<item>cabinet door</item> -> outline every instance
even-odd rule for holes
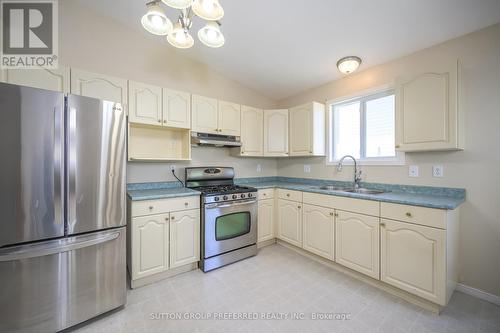
[[[241,140],[242,144],[241,151],[241,155],[248,156],[263,156],[263,110],[250,107],[246,106],[241,106]]]
[[[38,69],[19,69],[21,70],[10,69],[4,70],[0,72],[1,77],[1,81],[8,83],[19,85],[68,93],[70,92],[70,68],[61,66],[57,69],[46,69],[42,68]]]
[[[223,101],[219,101],[218,106],[218,132],[221,134],[237,136],[240,136],[241,106],[238,104]]]
[[[303,248],[313,253],[331,260],[334,260],[334,210],[332,209],[310,205],[304,205],[303,212]]]
[[[168,89],[163,89],[163,125],[170,127],[190,129],[191,125],[191,95],[188,93],[176,91]]]
[[[458,63],[454,61],[447,66],[437,67],[435,71],[426,72],[410,77],[402,77],[397,79],[396,99],[397,149],[403,151],[426,151],[460,149],[462,143],[458,136],[463,134],[459,128],[459,124],[458,103]]]
[[[301,204],[296,202],[281,199],[277,201],[279,206],[278,217],[278,238],[299,247],[302,247],[302,209]]]
[[[335,256],[336,262],[345,266],[379,280],[379,218],[375,217],[341,211],[337,211],[335,225],[335,241],[336,251]]]
[[[288,110],[284,109],[282,110],[266,110],[263,112],[264,116],[264,156],[288,156],[288,126],[289,128],[288,119]]]
[[[258,205],[258,242],[269,240],[274,238],[274,222],[273,224],[274,218],[274,199],[267,199],[263,200],[259,200]]]
[[[290,156],[304,156],[313,154],[312,143],[312,137],[311,133],[312,125],[312,105],[304,105],[289,110],[290,124]]]
[[[216,99],[196,95],[192,95],[192,130],[197,132],[218,134],[218,103]]]
[[[128,81],[128,88],[129,114],[129,121],[133,123],[139,123],[153,125],[161,125],[162,121],[162,89],[159,87],[133,81]]]
[[[170,269],[199,261],[200,257],[200,211],[196,209],[194,210],[181,211],[175,212],[171,212],[170,217]]]
[[[132,279],[136,279],[141,278],[165,271],[169,268],[168,264],[169,260],[169,214],[160,214],[141,217],[132,218],[132,242],[131,246],[132,254]]]
[[[71,93],[74,94],[91,97],[99,99],[121,103],[125,107],[127,103],[127,80],[106,75],[88,72],[72,68],[71,71]]]
[[[445,230],[383,219],[381,225],[381,280],[396,287],[441,305],[445,305],[446,283],[445,269],[446,265],[445,252]]]

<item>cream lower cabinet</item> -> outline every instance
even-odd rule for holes
[[[278,238],[298,247],[302,247],[302,203],[288,200],[278,199]]]
[[[445,305],[447,301],[446,296],[446,231],[440,229],[384,219],[382,219],[381,228],[381,280],[389,284],[441,305]]]
[[[44,89],[68,93],[70,92],[70,67],[59,66],[59,69],[46,69],[42,68],[36,69],[8,69],[0,71],[0,81],[13,84],[27,86],[35,88]]]
[[[303,249],[307,250],[318,255],[331,260],[334,260],[334,210],[332,209],[316,206],[304,204],[303,211]]]
[[[200,211],[196,209],[192,210],[175,212],[170,213],[170,268],[176,268],[191,263],[199,261],[200,257]]]
[[[336,211],[335,231],[336,261],[340,264],[367,275],[379,280],[379,217],[375,217],[366,215],[341,211]]]
[[[274,206],[274,199],[265,199],[258,201],[258,242],[270,240],[275,237],[274,226],[274,215],[275,211]]]
[[[131,262],[132,262],[131,273],[132,279],[137,279],[165,271],[169,268],[169,213],[132,218],[131,223],[131,241],[132,245]]]

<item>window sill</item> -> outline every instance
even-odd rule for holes
[[[356,159],[357,165],[366,166],[401,166],[405,165],[405,155],[396,158],[384,159]],[[339,160],[330,161],[329,162],[327,158],[326,163],[327,166],[335,166],[339,164]],[[346,159],[343,161],[343,165],[355,165],[351,159]]]

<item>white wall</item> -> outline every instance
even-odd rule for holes
[[[59,1],[60,31],[60,62],[66,65],[92,71],[144,82],[248,105],[263,108],[273,108],[277,103],[238,83],[223,76],[201,63],[187,58],[182,50],[176,50],[160,39],[145,32],[135,31],[112,19],[103,16],[83,6],[73,0]],[[128,182],[157,181],[166,181],[175,180],[170,173],[168,166],[174,164],[179,168],[186,166],[196,166],[212,164],[237,167],[238,177],[244,177],[276,175],[277,161],[266,159],[239,159],[229,156],[229,149],[217,149],[203,148],[193,150],[191,163],[185,163],[128,163]],[[263,172],[258,174],[255,170],[259,162],[263,168]]]
[[[460,257],[460,275],[463,283],[500,296],[500,293],[500,202],[500,24],[447,42],[376,67],[358,73],[313,89],[279,102],[279,107],[287,107],[313,100],[322,102],[393,82],[395,77],[401,74],[425,70],[428,64],[450,58],[459,58],[463,66],[463,106],[466,112],[466,150],[459,152],[407,153],[406,166],[363,166],[364,181],[375,182],[440,186],[467,188],[467,201],[462,207]],[[310,159],[297,158],[293,159],[279,159],[278,164],[279,176],[304,177],[343,180],[352,180],[352,167],[347,167],[340,173],[336,173],[335,168],[331,166],[326,166],[324,157]],[[408,178],[408,168],[410,164],[420,165],[421,178]],[[444,165],[444,178],[433,178],[431,172],[433,164]],[[310,164],[313,171],[309,174],[303,173],[303,164]]]

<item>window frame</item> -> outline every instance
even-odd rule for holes
[[[360,102],[360,113],[361,117],[360,122],[360,155],[364,156],[366,152],[366,102],[370,100],[379,98],[391,95],[395,95],[395,89],[391,86],[387,85],[374,89],[366,90],[355,94],[327,101],[327,152],[326,165],[337,165],[339,161],[335,156],[333,145],[334,134],[334,109],[335,105],[346,104],[344,103]],[[405,165],[405,153],[397,150],[394,157],[362,157],[356,161],[360,165]],[[344,160],[344,164],[349,165],[353,164],[352,160],[348,159]],[[395,119],[395,128],[397,125]],[[396,134],[396,127],[395,129],[395,136]]]

